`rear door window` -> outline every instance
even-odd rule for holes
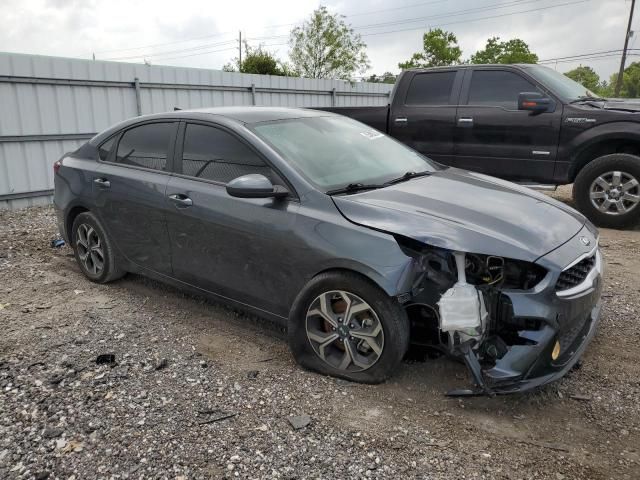
[[[525,92],[539,92],[538,88],[530,82],[521,76],[513,72],[503,71],[477,70],[473,71],[469,90],[468,105],[493,106],[501,107],[511,110],[517,110],[517,102],[519,94]]]
[[[449,103],[454,81],[456,75],[456,71],[448,71],[444,72],[436,72],[416,74],[413,78],[409,86],[405,102],[406,105],[448,105]]]
[[[226,184],[237,177],[249,174],[261,174],[267,177],[275,184],[281,184],[272,170],[255,152],[233,135],[219,128],[197,124],[187,124],[185,134],[181,168],[182,175],[205,179]]]
[[[126,130],[120,139],[114,161],[118,163],[162,171],[166,171],[176,123],[166,122],[168,123],[156,123],[146,124]]]

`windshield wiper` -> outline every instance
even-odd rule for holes
[[[578,98],[569,102],[569,104],[573,104],[582,102],[595,101],[604,101],[604,102],[608,101],[608,99],[600,97],[584,96],[582,96]]]
[[[377,189],[386,186],[383,184],[371,184],[355,183],[351,183],[346,186],[327,191],[326,194],[329,195],[339,194],[346,193],[352,193],[365,190]]]
[[[404,174],[400,177],[390,180],[384,183],[384,185],[391,185],[409,180],[414,178],[431,175],[434,172],[428,171],[416,172],[410,171]]]

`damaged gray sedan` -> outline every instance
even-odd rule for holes
[[[359,382],[380,383],[396,371],[411,343],[430,346],[467,363],[473,386],[448,392],[459,395],[508,393],[530,389],[560,378],[576,363],[594,334],[599,320],[603,262],[598,246],[598,232],[580,213],[550,198],[502,180],[437,164],[367,125],[329,113],[296,109],[248,107],[182,111],[135,118],[110,128],[55,164],[55,201],[61,233],[73,247],[80,268],[90,280],[102,283],[136,272],[200,293],[287,325],[291,350],[302,367]]]

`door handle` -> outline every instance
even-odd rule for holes
[[[474,122],[474,121],[473,117],[460,117],[458,120],[458,124],[462,125],[463,126],[472,126]]]
[[[184,208],[189,207],[193,205],[193,201],[188,197],[186,195],[180,194],[172,194],[167,197],[174,203],[177,208]]]
[[[405,117],[396,117],[394,120],[395,123],[398,124],[406,124],[408,123],[408,119]]]
[[[107,179],[103,178],[94,178],[93,182],[97,185],[102,188],[110,188],[110,183]]]

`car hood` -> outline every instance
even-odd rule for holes
[[[640,101],[636,100],[628,99],[608,99],[605,103],[604,101],[603,109],[608,110],[620,110],[633,113],[640,112]]]
[[[448,167],[429,176],[418,178],[379,189],[348,195],[332,197],[336,206],[347,219],[357,224],[385,232],[404,236],[433,246],[462,251],[533,261],[559,247],[577,234],[586,221],[581,214],[541,193],[508,182],[484,175]]]

